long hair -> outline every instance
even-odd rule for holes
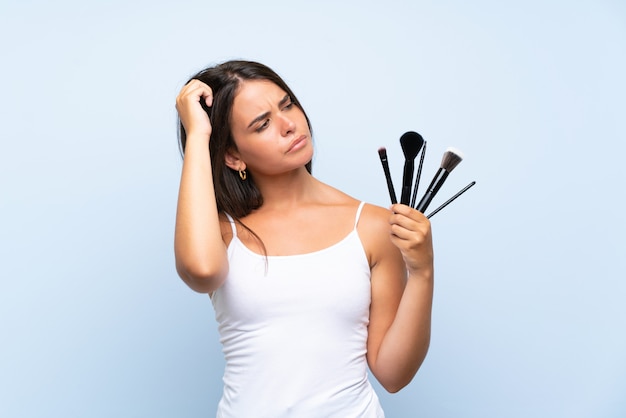
[[[299,101],[281,77],[269,67],[256,62],[240,60],[231,60],[203,70],[191,77],[189,81],[196,79],[208,85],[213,90],[213,103],[209,109],[202,100],[201,105],[208,115],[212,126],[212,132],[210,137],[209,146],[217,208],[220,213],[228,213],[241,224],[240,218],[244,217],[263,204],[263,197],[250,173],[245,181],[240,180],[238,172],[227,167],[225,163],[225,156],[228,151],[236,151],[237,147],[233,138],[230,124],[234,99],[242,82],[246,80],[266,80],[272,82],[282,89],[291,97],[293,104],[302,110],[310,130],[312,132],[310,121]],[[186,142],[186,133],[182,124],[179,119],[179,143],[183,159]],[[313,162],[309,161],[306,165],[306,169],[311,173]]]

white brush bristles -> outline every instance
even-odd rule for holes
[[[463,153],[459,150],[453,147],[449,147],[444,154],[442,160],[441,164],[441,168],[442,168],[448,172],[450,172],[462,161],[463,157]]]

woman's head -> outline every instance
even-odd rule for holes
[[[208,85],[213,90],[213,103],[210,109],[201,102],[211,121],[212,131],[209,146],[218,210],[226,212],[237,218],[241,218],[260,206],[263,202],[262,196],[255,184],[253,176],[249,175],[246,180],[242,181],[237,171],[227,167],[225,161],[227,154],[238,150],[233,136],[231,120],[233,112],[233,105],[236,96],[243,82],[257,80],[267,80],[286,92],[293,104],[303,111],[308,127],[311,131],[310,122],[295,95],[278,74],[263,64],[247,61],[233,60],[203,70],[191,77],[190,81],[196,79]],[[181,123],[179,137],[181,150],[184,154],[186,142],[186,133]],[[311,172],[311,161],[306,164],[307,171]]]

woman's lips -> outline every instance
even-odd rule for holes
[[[302,135],[296,139],[291,142],[287,151],[287,153],[299,150],[300,149],[306,145],[307,136],[306,135]]]

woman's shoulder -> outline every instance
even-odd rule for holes
[[[374,226],[388,225],[388,222],[391,211],[387,208],[358,199],[336,188],[325,183],[320,182],[320,185],[324,191],[323,199],[327,202],[340,206],[356,207],[363,203],[363,208],[360,216],[360,220],[364,220],[363,224]]]
[[[338,205],[353,204],[358,204],[358,200],[348,194],[337,188],[321,181],[316,179],[317,184],[316,193],[319,198],[324,201],[334,204]]]
[[[388,209],[371,203],[365,202],[358,225],[360,230],[374,234],[377,234],[384,230],[386,232],[389,228],[389,219],[392,212]]]
[[[395,248],[391,242],[390,235],[390,218],[392,213],[389,209],[370,203],[364,203],[359,221],[357,225],[357,230],[363,246],[371,266],[374,266],[382,258],[394,251]]]

